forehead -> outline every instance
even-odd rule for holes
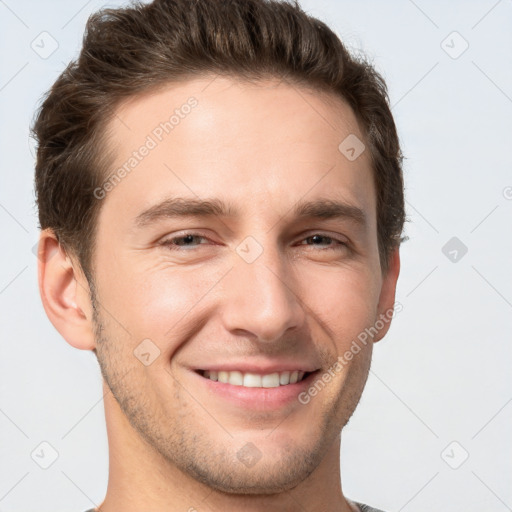
[[[120,147],[133,146],[139,142],[140,131],[151,135],[156,139],[164,138],[171,133],[185,136],[199,129],[203,137],[208,130],[209,139],[218,134],[217,144],[230,144],[229,135],[241,140],[246,132],[252,141],[256,137],[267,145],[272,141],[268,134],[288,134],[288,139],[305,142],[309,140],[317,146],[320,138],[330,145],[342,135],[355,134],[363,140],[363,136],[353,111],[343,98],[330,93],[302,86],[283,80],[269,79],[250,82],[237,77],[208,76],[166,85],[126,99],[120,104],[109,126],[110,142]],[[172,125],[170,132],[163,127],[167,121]],[[308,123],[299,125],[294,122],[299,119]],[[324,136],[329,132],[333,140]],[[315,136],[320,128],[320,137]],[[181,122],[188,118],[187,124]],[[279,138],[276,143],[283,142]]]
[[[359,158],[351,161],[340,149],[340,144],[354,137],[363,145],[364,138],[353,111],[344,100],[331,94],[307,89],[278,80],[269,80],[252,83],[232,78],[211,76],[170,85],[127,100],[120,105],[108,126],[108,145],[114,150],[115,160],[108,174],[123,175],[110,188],[104,201],[127,217],[132,218],[152,204],[172,195],[195,197],[231,197],[245,200],[244,207],[258,211],[265,206],[277,211],[285,207],[285,199],[289,198],[290,206],[300,198],[330,192],[368,210],[374,209],[373,179],[368,150],[363,151]]]

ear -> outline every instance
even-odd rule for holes
[[[92,306],[88,284],[78,263],[71,260],[62,247],[51,229],[41,230],[38,248],[38,280],[40,294],[45,311],[50,321],[57,330],[71,346],[84,350],[91,350],[95,348],[94,332],[92,318]]]
[[[377,311],[377,315],[376,323],[380,320],[384,324],[382,328],[379,328],[377,333],[373,339],[373,342],[378,342],[385,336],[388,331],[391,324],[391,319],[395,310],[395,300],[396,286],[400,270],[400,263],[399,246],[390,253],[389,267],[387,271],[384,275],[381,290]]]

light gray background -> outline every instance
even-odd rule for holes
[[[345,495],[389,511],[428,512],[434,510],[475,512],[512,510],[512,385],[511,380],[512,342],[512,221],[512,4],[511,0],[445,1],[408,0],[366,1],[304,0],[301,6],[326,22],[352,47],[367,52],[387,81],[404,152],[409,241],[402,246],[402,267],[396,299],[404,305],[386,338],[376,345],[371,373],[359,407],[342,435],[342,478]],[[77,56],[87,15],[106,5],[102,0],[28,1],[0,0],[1,63],[0,68],[1,161],[0,214],[2,238],[0,262],[1,355],[0,360],[0,512],[80,512],[102,501],[106,489],[108,462],[100,374],[93,354],[69,347],[49,322],[40,303],[37,285],[37,261],[32,248],[39,238],[33,188],[33,149],[27,130],[39,100],[71,58]],[[45,440],[58,452],[58,459],[47,469],[42,469],[30,455]],[[455,236],[469,249],[454,262],[441,250]],[[53,54],[44,60],[31,47],[32,41],[49,51],[52,43],[45,31],[60,45]],[[44,457],[51,457],[51,449],[43,447]],[[466,40],[470,47],[459,56]]]

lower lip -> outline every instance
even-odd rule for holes
[[[240,407],[255,410],[264,411],[278,409],[295,402],[299,405],[298,396],[299,394],[309,388],[319,371],[315,371],[299,382],[272,388],[251,387],[238,386],[211,380],[202,376],[196,372],[192,372],[195,376],[206,388],[207,392],[235,404]]]

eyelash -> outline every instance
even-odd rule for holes
[[[161,245],[168,247],[171,250],[181,250],[175,247],[188,247],[186,246],[179,246],[174,243],[177,240],[181,240],[188,237],[193,237],[205,239],[209,239],[200,233],[191,232],[187,232],[182,235],[161,241]],[[315,233],[303,239],[304,240],[308,240],[314,237],[319,236],[323,238],[326,238],[335,242],[338,242],[338,245],[327,247],[322,250],[340,250],[344,249],[348,247],[347,243],[334,237],[318,232],[320,233]],[[190,251],[195,249],[199,246],[194,246],[190,249],[183,249],[186,251]],[[300,245],[306,245],[305,243]],[[204,244],[198,244],[201,245],[206,245]]]

